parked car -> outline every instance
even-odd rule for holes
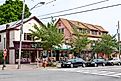
[[[108,59],[108,63],[109,63],[113,65],[121,65],[121,59],[117,58],[113,58],[109,60]]]
[[[87,62],[86,64],[87,66],[91,66],[98,67],[100,65],[104,66],[108,63],[104,60],[106,59],[100,58],[96,59],[92,59],[92,60]]]
[[[79,67],[80,66],[85,67],[86,66],[86,62],[81,58],[72,58],[74,59],[70,59],[61,63],[61,67],[71,67],[71,68],[75,67]]]

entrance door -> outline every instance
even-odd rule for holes
[[[36,51],[35,51],[31,53],[31,62],[36,62]]]

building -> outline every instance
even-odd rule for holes
[[[6,57],[8,62],[11,64],[13,64],[17,63],[19,55],[19,47],[20,35],[21,21],[15,21],[17,22],[7,23],[9,24],[0,25],[0,50],[4,50],[6,47],[7,51],[7,57]],[[42,50],[42,48],[35,48],[35,46],[33,46],[37,43],[33,41],[33,38],[30,33],[32,33],[28,30],[30,29],[34,30],[33,26],[35,25],[39,26],[43,25],[41,21],[37,18],[35,16],[30,18],[24,19],[23,29],[22,42],[22,55],[21,62],[25,63],[30,62],[35,62],[35,60],[37,56],[37,52],[38,52],[40,56],[40,54]]]
[[[78,29],[78,31],[82,32],[83,34],[83,32],[87,33],[88,38],[91,40],[97,40],[102,37],[101,36],[102,34],[106,34],[109,32],[107,31],[102,27],[97,25],[96,25],[85,23],[77,21],[64,19],[63,18],[59,18],[56,24],[60,31],[62,31],[64,33],[64,37],[66,37],[63,39],[67,40],[71,40],[74,35],[73,28],[73,27],[77,27]]]
[[[73,30],[74,27],[77,27],[77,31],[78,31],[82,33],[86,33],[88,38],[88,39],[96,41],[101,38],[102,33],[103,34],[107,34],[109,32],[107,31],[101,26],[90,24],[77,21],[71,20],[61,18],[60,17],[56,23],[57,27],[58,27],[60,32],[63,32],[64,36],[65,43],[66,42],[70,43],[68,42],[72,43],[71,42],[73,39],[75,34]],[[90,52],[86,50],[86,53],[89,53],[87,54],[88,56]],[[89,46],[90,48],[90,45]]]

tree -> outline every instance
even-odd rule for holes
[[[81,33],[77,31],[77,27],[72,28],[74,29],[75,37],[73,41],[73,44],[72,44],[74,48],[74,50],[76,53],[77,51],[79,55],[81,51],[85,49],[86,49],[86,47],[90,42],[91,41],[87,38],[87,34],[85,32]]]
[[[0,65],[2,63],[3,59],[3,53],[4,52],[0,51]]]
[[[21,0],[6,0],[4,4],[0,6],[0,25],[8,23],[19,20],[21,20],[22,15],[23,3]],[[29,11],[29,7],[28,9],[27,5],[25,5],[25,18],[28,18],[31,14]]]
[[[101,40],[100,40],[96,42],[95,43],[94,50],[96,53],[100,53],[107,54],[109,56],[117,47],[117,41],[115,37],[116,36],[112,36],[108,34],[104,34],[103,36],[102,34]]]
[[[41,40],[39,41],[43,44],[40,45],[46,50],[49,50],[54,48],[54,46],[60,46],[62,43],[64,37],[62,33],[60,33],[56,26],[55,27],[54,23],[48,23],[46,27],[46,25],[42,25],[41,27],[37,27],[35,24],[34,29],[36,30],[29,30],[32,32],[32,36],[33,36],[35,40]]]

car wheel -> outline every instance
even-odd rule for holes
[[[111,65],[114,65],[113,61],[112,63],[111,61]]]
[[[72,64],[69,66],[72,68],[75,66]]]
[[[95,62],[94,67],[98,67],[98,63],[97,65]]]
[[[103,63],[102,66],[105,66],[105,63]]]
[[[65,65],[61,64],[61,68],[65,67],[63,66]]]
[[[82,67],[86,67],[86,66],[83,62]]]
[[[118,65],[120,66],[121,64],[119,61]]]

